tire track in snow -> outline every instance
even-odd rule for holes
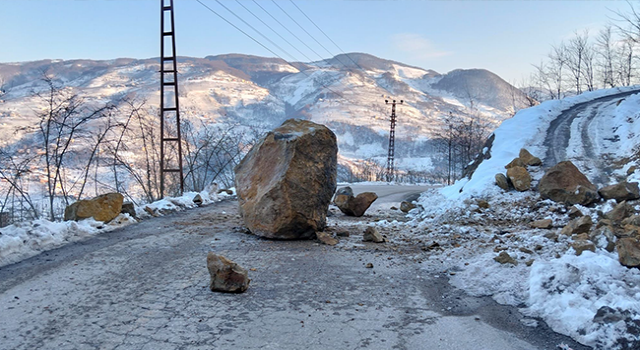
[[[586,118],[586,120],[578,126],[580,132],[579,136],[582,144],[583,150],[584,161],[589,164],[595,169],[596,178],[590,179],[599,185],[606,184],[607,182],[609,170],[604,161],[594,150],[594,141],[591,137],[592,135],[589,131],[591,124],[597,115],[599,110],[608,103],[613,103],[620,99],[640,92],[640,90],[635,90],[602,97],[589,101],[577,104],[564,111],[555,119],[551,122],[543,144],[547,150],[544,161],[545,168],[549,168],[561,161],[567,160],[567,152],[571,138],[571,127],[576,119]]]

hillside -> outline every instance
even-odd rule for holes
[[[527,106],[525,95],[494,74],[485,70],[458,70],[444,74],[360,53],[354,53],[317,62],[288,64],[284,60],[236,54],[209,56],[203,58],[179,57],[179,72],[181,104],[184,117],[207,122],[248,125],[263,130],[271,129],[289,118],[305,118],[330,126],[338,135],[341,157],[352,160],[372,158],[383,162],[386,158],[389,107],[383,103],[386,98],[402,99],[406,102],[398,109],[397,154],[401,168],[417,167],[428,170],[433,150],[428,140],[439,127],[441,116],[450,112],[465,117],[477,117],[495,126],[512,115],[515,100],[516,109]],[[30,123],[36,103],[33,93],[44,88],[43,73],[52,76],[57,84],[84,97],[89,101],[118,103],[124,97],[146,100],[148,106],[158,106],[158,59],[135,59],[122,58],[108,61],[80,60],[46,60],[30,62],[0,64],[0,80],[6,93],[0,97],[0,125],[8,131]],[[3,143],[10,142],[9,133],[4,133]]]
[[[596,349],[637,349],[640,343],[638,328],[640,305],[636,297],[640,291],[640,273],[635,264],[628,261],[629,256],[640,256],[637,221],[640,202],[637,188],[640,176],[640,85],[592,92],[559,100],[547,101],[535,107],[520,111],[494,131],[494,136],[479,158],[474,172],[453,185],[425,193],[418,202],[421,210],[413,212],[414,222],[400,229],[421,228],[434,228],[425,236],[437,242],[455,239],[459,247],[450,251],[444,261],[456,273],[449,282],[475,296],[490,296],[501,304],[517,306],[525,317],[520,322],[529,327],[537,327],[539,318],[555,331],[569,336],[581,343]],[[553,198],[547,187],[554,175],[562,183],[575,183],[566,172],[558,176],[556,163],[570,160],[597,191],[590,202],[573,202],[569,199]],[[498,186],[498,174],[509,174],[506,165],[516,158],[522,159],[521,148],[525,148],[543,161],[521,167],[530,177],[530,188],[513,190],[515,176],[506,190]],[[635,194],[613,198],[606,192],[621,185],[635,188]],[[573,194],[585,191],[578,185]],[[626,242],[637,242],[628,249]],[[579,230],[578,222],[586,223]],[[603,317],[614,317],[604,322]]]

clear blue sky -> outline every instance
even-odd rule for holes
[[[295,0],[296,4],[304,11],[346,52],[363,52],[444,73],[457,68],[486,68],[513,82],[530,72],[532,63],[538,63],[552,45],[568,37],[576,30],[591,28],[594,34],[613,14],[608,10],[626,10],[629,6],[622,1],[380,1]],[[0,0],[0,62],[28,61],[48,58],[63,59],[85,58],[96,59],[109,59],[121,57],[146,58],[159,56],[159,0]],[[227,53],[241,53],[268,56],[273,55],[237,31],[194,0],[175,0],[178,55],[199,57]],[[265,27],[235,1],[220,0],[227,6],[301,61],[307,60]],[[289,18],[269,0],[256,0],[323,57],[331,56],[296,26]],[[279,4],[334,54],[340,53],[288,0],[277,0]],[[243,4],[281,33],[313,60],[320,58],[294,39],[250,0],[240,0]],[[207,5],[244,29],[266,45],[271,45],[239,21],[213,0],[201,0]]]

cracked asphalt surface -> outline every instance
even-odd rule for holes
[[[499,305],[489,298],[470,297],[449,285],[445,271],[431,270],[404,257],[404,252],[416,255],[416,247],[361,242],[361,232],[354,232],[346,239],[358,244],[348,248],[326,246],[314,241],[269,241],[245,233],[236,214],[237,202],[229,200],[208,206],[149,220],[60,248],[0,269],[0,349],[395,349],[556,349],[557,344],[566,343],[576,350],[587,349],[552,331],[541,322],[537,328],[524,326],[517,308]],[[208,291],[207,251],[224,255],[250,270],[251,285],[244,294],[222,294]],[[367,215],[364,220],[380,220],[374,215]],[[364,268],[370,261],[375,268]]]

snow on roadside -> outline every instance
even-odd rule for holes
[[[0,267],[15,263],[47,251],[103,233],[139,222],[128,214],[121,214],[107,224],[90,218],[79,221],[72,221],[52,222],[45,219],[41,219],[22,222],[0,228]],[[136,207],[136,215],[140,218],[149,218],[153,216],[160,216],[166,213],[192,208],[197,206],[192,200],[198,193],[194,192],[188,192],[180,197],[168,197],[149,204]],[[232,196],[224,192],[218,194],[204,191],[199,193],[202,198],[204,205],[218,201],[222,198]],[[143,209],[148,206],[153,215]],[[235,194],[235,189],[230,190]]]
[[[605,251],[606,241],[598,242],[595,252],[585,251],[579,256],[571,246],[573,238],[559,234],[560,230],[568,221],[565,206],[541,200],[535,191],[505,193],[495,185],[495,173],[504,173],[504,166],[517,157],[521,148],[526,148],[534,155],[543,158],[546,153],[543,140],[550,123],[564,110],[582,102],[638,88],[638,87],[596,91],[558,101],[548,101],[538,106],[521,111],[511,119],[504,121],[496,131],[490,158],[481,163],[470,180],[463,179],[448,187],[423,193],[417,203],[423,208],[410,213],[412,219],[402,231],[419,230],[420,238],[439,242],[443,249],[429,253],[425,268],[430,269],[437,267],[451,272],[450,283],[472,295],[479,296],[490,296],[499,303],[517,306],[525,316],[543,319],[554,331],[570,336],[579,342],[600,349],[619,349],[636,348],[640,342],[640,270],[626,268],[619,263],[617,253]],[[591,137],[595,140],[605,139],[595,146],[598,151],[611,153],[620,158],[629,156],[640,141],[640,94],[635,94],[608,108],[595,131],[603,133]],[[598,211],[606,212],[612,209],[612,202],[603,202],[592,208],[577,206],[584,214],[598,219]],[[529,228],[529,222],[540,219],[551,219],[554,228],[547,230]],[[493,259],[505,251],[517,264],[499,263]],[[542,176],[543,170],[530,166],[534,186]],[[629,181],[640,180],[640,170],[627,177]],[[478,204],[480,200],[487,200],[488,208],[482,210]],[[535,327],[537,323],[525,318],[522,323]],[[630,164],[618,171],[625,176]],[[619,139],[612,137],[615,132]]]
[[[406,223],[391,222],[378,224],[385,226],[400,226],[399,230],[406,237],[439,243],[440,250],[431,251],[423,263],[425,270],[439,269],[451,272],[449,283],[474,296],[490,296],[499,303],[519,307],[524,316],[542,319],[556,332],[567,335],[579,342],[597,349],[625,349],[624,344],[640,345],[640,270],[626,268],[619,263],[617,254],[605,251],[606,241],[598,242],[596,252],[584,251],[579,257],[571,246],[573,238],[558,233],[568,220],[562,206],[549,201],[539,201],[533,193],[502,193],[501,197],[487,198],[490,208],[482,210],[471,200],[467,200],[465,206],[454,204],[434,190],[428,196],[431,201],[440,203],[441,207],[425,206],[425,212],[413,214],[414,220]],[[544,218],[552,219],[554,228],[548,230],[528,228],[528,222]],[[607,211],[612,203],[604,202],[594,208],[578,207],[585,215],[596,216],[598,211]],[[494,260],[503,251],[513,258],[518,264],[501,264]],[[523,325],[538,326],[531,318],[523,318]],[[536,199],[538,207],[523,207]]]
[[[636,321],[640,323],[640,271],[636,269],[629,269],[619,264],[617,255],[598,248],[595,254],[587,250],[577,257],[574,252],[568,252],[557,259],[534,263],[529,274],[529,296],[525,313],[532,316],[543,318],[551,328],[558,332],[568,335],[580,342],[601,349],[613,349],[620,346],[620,339],[626,339],[637,344],[638,340],[637,332],[640,328]],[[624,312],[631,313],[629,321],[625,322]]]
[[[631,91],[640,88],[637,86],[611,89],[605,89],[584,93],[580,95],[558,100],[547,101],[537,106],[521,110],[513,117],[502,122],[499,128],[494,131],[495,137],[491,150],[491,158],[483,161],[474,173],[471,180],[464,178],[458,181],[453,185],[442,189],[441,193],[451,200],[468,198],[474,196],[485,196],[487,190],[491,191],[495,181],[494,177],[496,173],[504,172],[504,166],[518,156],[520,148],[526,148],[535,156],[543,158],[546,153],[546,148],[543,144],[544,137],[551,121],[557,117],[563,111],[579,103],[586,102],[594,99],[627,91]],[[624,100],[619,107],[616,114],[621,119],[625,114],[627,118],[631,112],[638,104],[635,100],[631,103]],[[628,145],[633,145],[634,140],[625,140],[622,150],[626,150]],[[637,113],[633,111],[632,115]]]
[[[91,219],[87,219],[77,222],[73,221],[53,222],[45,219],[41,219],[17,223],[0,229],[0,267],[20,261],[39,254],[46,251],[102,233],[121,227],[137,222],[127,214],[121,214],[108,224]]]

